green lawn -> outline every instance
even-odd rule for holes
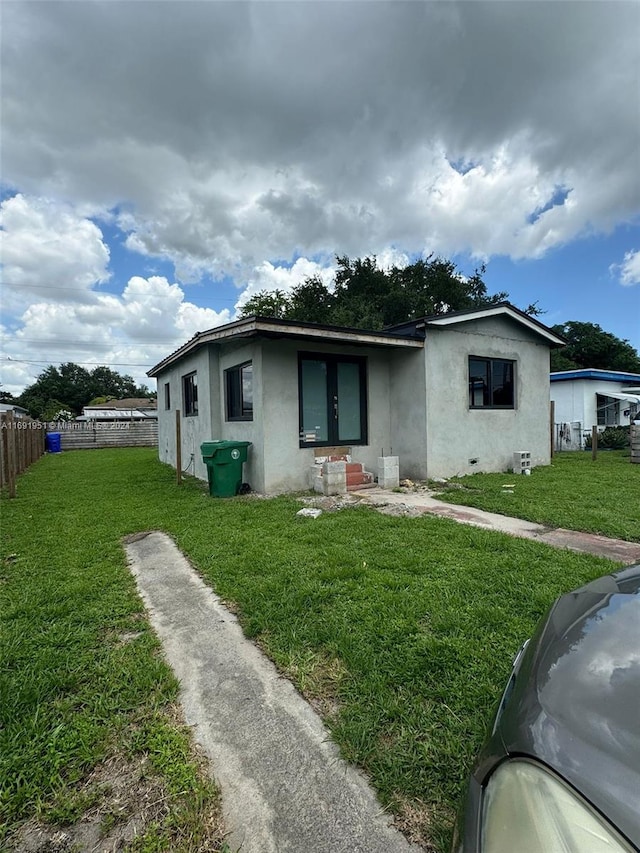
[[[321,709],[344,756],[366,769],[384,804],[397,812],[404,827],[444,850],[464,778],[517,650],[549,603],[559,594],[613,568],[612,563],[432,517],[398,519],[364,507],[323,514],[317,521],[295,517],[300,504],[293,498],[212,500],[201,483],[190,479],[178,488],[173,470],[157,462],[153,449],[70,451],[43,458],[19,479],[17,499],[2,504],[3,693],[0,745],[1,822],[15,823],[35,813],[61,819],[77,785],[96,763],[117,752],[148,754],[176,797],[173,809],[146,850],[180,849],[170,835],[185,820],[192,834],[200,813],[184,811],[194,799],[206,811],[214,798],[187,757],[183,732],[174,728],[167,713],[176,697],[176,684],[158,655],[158,645],[147,624],[120,546],[123,535],[150,529],[166,530],[220,595],[238,610],[245,630]],[[141,632],[135,640],[122,643],[122,634]]]
[[[566,452],[555,455],[551,465],[533,469],[531,476],[507,474],[477,474],[451,480],[465,488],[445,488],[437,496],[448,502],[470,506],[551,526],[590,532],[631,541],[640,541],[640,465],[631,465],[628,451],[599,451],[596,461],[592,460],[590,452]]]

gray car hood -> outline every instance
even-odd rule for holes
[[[601,579],[558,599],[527,648],[510,697],[497,724],[496,732],[508,754],[529,755],[548,765],[578,790],[636,845],[640,848],[640,566]]]

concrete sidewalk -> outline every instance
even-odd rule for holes
[[[414,514],[427,513],[451,519],[455,521],[509,534],[513,536],[539,541],[552,546],[600,556],[629,565],[640,563],[640,544],[561,528],[554,528],[470,507],[445,502],[431,497],[426,492],[394,492],[376,487],[350,493],[366,503],[370,503],[383,511],[387,508],[400,510],[404,507]]]
[[[409,843],[393,828],[363,776],[340,757],[319,717],[266,657],[243,634],[234,615],[225,608],[166,535],[156,532],[130,537],[125,546],[130,566],[168,661],[181,684],[180,698],[187,723],[212,763],[213,772],[221,790],[224,813],[231,850],[246,853],[407,853],[423,849]]]

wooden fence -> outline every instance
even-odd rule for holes
[[[17,417],[10,411],[0,415],[0,488],[8,488],[10,498],[16,496],[16,478],[27,469],[30,465],[44,454],[45,448],[45,424],[25,417]]]
[[[155,418],[143,421],[103,422],[63,422],[47,424],[47,431],[61,433],[61,450],[110,448],[115,447],[150,446],[158,446],[158,424]]]
[[[632,423],[630,433],[631,459],[632,463],[640,464],[640,425]]]

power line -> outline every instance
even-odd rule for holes
[[[10,342],[19,343],[26,343],[41,344],[49,346],[61,347],[68,346],[85,346],[93,348],[101,347],[108,348],[112,348],[116,345],[131,347],[158,346],[179,346],[181,341],[185,341],[182,337],[177,341],[164,340],[148,341],[126,341],[106,342],[99,342],[77,339],[56,341],[49,339],[31,339],[19,337]]]
[[[72,287],[53,284],[39,284],[23,283],[0,281],[0,287],[5,287],[14,289],[19,288],[31,289],[33,288],[71,291],[80,294],[88,294],[100,296],[102,295],[111,296],[118,298],[122,298],[122,292],[116,293],[105,290],[88,290],[81,287]],[[202,287],[202,283],[199,282],[192,285],[179,282],[173,282],[186,294],[185,287]],[[224,303],[235,304],[238,298],[219,297],[216,301]]]
[[[0,363],[8,364],[15,363],[38,364],[51,365],[51,360],[30,360],[11,357],[5,357],[0,359]],[[148,368],[152,366],[150,364],[132,363],[120,363],[107,360],[108,364],[109,365],[121,367],[137,367]],[[100,366],[107,366],[95,362],[79,361],[74,361],[70,363],[82,365],[90,365],[95,367]]]

